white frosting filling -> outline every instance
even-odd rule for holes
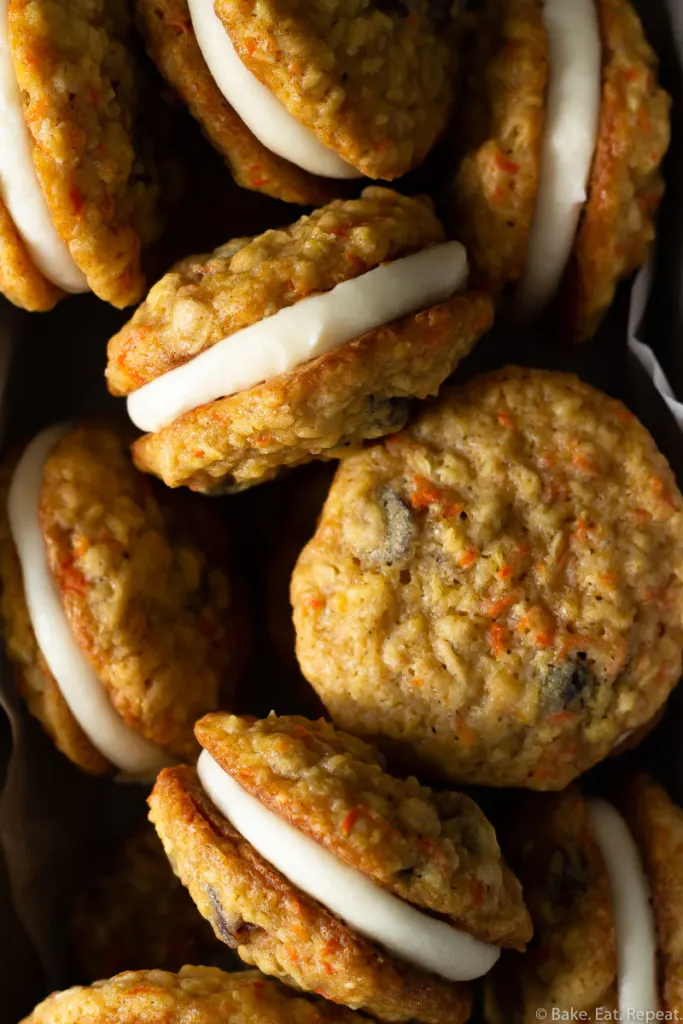
[[[312,174],[333,178],[359,178],[361,173],[332,150],[322,145],[311,131],[298,121],[285,107],[242,63],[222,23],[215,13],[213,0],[189,0],[190,13],[195,34],[206,63],[216,84],[224,97],[255,136],[267,149]]]
[[[198,763],[198,772],[205,791],[219,810],[265,859],[300,889],[325,906],[357,932],[417,967],[453,981],[466,981],[485,975],[499,958],[500,950],[430,916],[378,886],[358,870],[344,863],[333,854],[270,810],[249,794],[216,763],[207,751],[202,751]]]
[[[588,812],[594,834],[603,856],[610,880],[618,966],[618,993],[619,1009],[623,1019],[639,1020],[654,1019],[645,1015],[659,1009],[656,963],[657,943],[650,899],[649,885],[643,870],[636,844],[625,822],[612,805],[602,800],[595,799],[588,802]]]
[[[0,0],[0,193],[18,232],[22,238],[35,265],[47,279],[67,292],[76,293],[90,291],[87,280],[74,261],[67,246],[55,229],[33,165],[29,133],[25,123],[20,92],[15,73],[8,38],[8,0]]]
[[[330,291],[309,297],[223,339],[191,360],[143,386],[127,398],[128,415],[140,430],[152,432],[160,430],[188,411],[221,398],[243,391],[292,369],[372,330],[399,318],[444,300],[463,287],[467,278],[467,256],[460,242],[448,242],[378,267],[352,280],[342,282]]]
[[[549,76],[546,105],[546,122],[541,157],[539,185],[525,269],[515,297],[518,312],[525,317],[537,314],[550,302],[558,288],[572,248],[586,192],[598,136],[601,99],[601,43],[595,0],[544,0],[543,17],[548,36],[549,54]]]
[[[8,513],[11,532],[21,567],[26,601],[32,626],[41,651],[73,716],[98,751],[112,763],[131,776],[146,776],[171,763],[168,755],[157,746],[129,728],[115,710],[98,676],[79,647],[72,633],[49,567],[45,545],[39,521],[39,506],[45,464],[56,444],[69,428],[62,425],[44,430],[27,447],[14,473],[8,498]]]

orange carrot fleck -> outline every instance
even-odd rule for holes
[[[410,499],[412,507],[417,510],[421,509],[428,508],[439,500],[439,490],[433,483],[423,476],[419,475],[415,475],[413,479],[414,489],[411,495]]]
[[[464,568],[470,567],[476,560],[477,554],[474,548],[470,548],[460,560],[459,558],[458,565]]]
[[[590,474],[594,473],[596,470],[595,461],[580,451],[574,453],[572,456],[572,464],[578,469],[583,472]]]
[[[423,686],[424,684],[424,679],[420,677],[414,677],[411,682],[414,687],[419,688]]]
[[[551,646],[554,641],[554,633],[542,633],[535,636],[535,641],[538,646],[543,647]]]
[[[490,618],[495,618],[499,615],[514,602],[514,598],[511,596],[507,596],[503,598],[493,602],[489,606],[486,613]]]
[[[349,811],[342,824],[342,831],[346,834],[348,834],[358,819],[361,815],[363,811],[363,807],[354,807]]]
[[[458,717],[456,721],[456,732],[459,738],[464,744],[469,746],[474,743],[474,733],[462,718]]]
[[[550,721],[551,723],[562,724],[570,722],[575,719],[575,713],[570,711],[562,711],[551,716]]]
[[[304,603],[306,607],[314,611],[317,611],[324,607],[325,601],[319,596],[313,597],[307,599]]]
[[[500,657],[507,649],[507,630],[502,626],[494,622],[489,628],[489,642],[493,652],[496,657]]]
[[[512,574],[513,568],[508,564],[504,564],[497,572],[498,577],[501,579],[505,579],[509,578]]]
[[[506,412],[500,412],[497,417],[499,424],[503,427],[510,430],[515,429],[515,425],[513,420],[511,416]]]

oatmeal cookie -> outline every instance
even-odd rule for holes
[[[467,986],[453,984],[405,964],[356,933],[271,867],[216,809],[203,790],[195,770],[186,766],[163,770],[150,797],[151,815],[174,869],[189,890],[203,916],[210,921],[218,937],[235,949],[244,961],[304,991],[312,991],[334,1002],[360,1009],[389,1021],[420,1021],[429,1024],[457,1024],[468,1019],[472,1000]]]
[[[160,970],[128,971],[109,980],[99,981],[88,987],[75,987],[65,991],[54,993],[36,1007],[22,1024],[107,1024],[114,1019],[124,1024],[231,1024],[253,1024],[350,1024],[358,1018],[351,1012],[318,1000],[312,1000],[254,971],[226,973],[216,968],[184,966],[177,975]]]
[[[483,0],[470,21],[470,35],[466,34],[463,112],[453,130],[463,140],[455,156],[456,172],[446,198],[451,212],[451,227],[464,242],[472,256],[475,283],[481,280],[496,293],[519,279],[527,262],[542,165],[542,140],[546,130],[547,86],[553,71],[541,0]],[[559,333],[577,342],[594,335],[614,298],[617,285],[648,259],[655,234],[654,217],[665,187],[660,168],[670,142],[670,98],[658,83],[658,61],[645,37],[642,24],[629,0],[595,0],[602,53],[600,112],[595,151],[576,236],[552,309]]]
[[[132,34],[126,7],[122,1],[13,0],[9,7],[9,41],[31,140],[33,163],[54,225],[94,294],[120,308],[140,300],[145,283],[140,268],[140,246],[153,238],[157,230],[157,188],[135,147],[137,71],[131,47]]]
[[[265,805],[340,858],[404,900],[449,917],[456,926],[484,940],[501,945],[523,945],[530,937],[529,921],[517,881],[502,862],[494,831],[476,804],[462,793],[434,793],[412,778],[401,780],[386,773],[383,758],[370,745],[338,730],[322,719],[314,723],[301,717],[271,716],[264,720],[221,714],[206,715],[196,726],[198,740],[224,770]]]
[[[521,880],[534,924],[534,937],[526,954],[507,953],[486,981],[486,1018],[489,1024],[506,1024],[513,1018],[521,1024],[532,1024],[540,1018],[539,1010],[550,1012],[552,1008],[586,1014],[582,1019],[593,1022],[596,1007],[616,1009],[616,953],[609,881],[601,853],[592,833],[586,807],[579,790],[571,788],[560,794],[530,794],[511,810],[514,824],[503,836],[506,852]]]
[[[7,208],[0,197],[0,293],[13,304],[28,311],[34,312],[47,311],[53,308],[64,295],[61,289],[49,282],[33,263],[30,254],[15,225]]]
[[[468,249],[478,278],[494,292],[520,277],[524,267],[539,180],[541,144],[545,122],[545,97],[548,74],[548,41],[542,18],[542,0],[492,0],[476,14],[462,46],[463,56],[464,99],[455,129],[464,151],[451,197],[453,229]]]
[[[304,550],[293,574],[291,591],[300,665],[339,727],[376,740],[412,766],[422,766],[450,780],[557,790],[603,758],[631,732],[654,717],[681,675],[683,639],[683,500],[671,471],[649,434],[626,408],[570,375],[509,367],[447,391],[403,431],[345,460],[338,471],[313,539]]]
[[[420,164],[446,126],[452,102],[454,7],[450,2],[351,0],[220,0],[214,5],[243,63],[321,143],[371,178],[395,179]]]
[[[199,406],[136,442],[133,454],[139,469],[159,475],[169,486],[187,485],[196,490],[247,486],[273,476],[283,467],[297,465],[318,457],[336,457],[338,451],[400,428],[407,419],[408,399],[433,394],[492,321],[492,300],[482,293],[466,292],[379,327],[249,389]],[[282,230],[270,231],[252,240],[238,240],[208,256],[187,259],[154,287],[134,317],[109,343],[107,377],[112,393],[126,396],[160,376],[189,362],[223,339],[313,295],[330,290],[373,269],[443,242],[444,230],[427,201],[407,198],[387,189],[368,188],[358,200],[336,201]]]
[[[187,0],[137,0],[137,20],[143,34],[150,57],[198,122],[207,138],[225,160],[237,184],[287,202],[308,205],[322,204],[343,193],[346,187],[341,183],[312,175],[268,150],[253,134],[223,96],[212,77],[199,47],[192,25]]]
[[[672,802],[665,790],[647,776],[641,775],[634,778],[626,788],[621,809],[638,844],[650,884],[658,936],[662,1009],[683,1016],[683,877],[680,858],[683,847],[683,811]]]
[[[225,568],[227,541],[222,528],[206,508],[173,497],[136,472],[127,455],[128,433],[100,423],[87,423],[69,430],[50,454],[44,469],[39,518],[51,574],[72,633],[126,726],[178,757],[193,757],[197,752],[192,730],[196,717],[229,699],[243,660],[243,632],[232,583]],[[3,514],[0,535],[1,612],[7,649],[27,704],[63,753],[85,770],[99,775],[112,767],[94,747],[74,718],[37,643],[24,594],[22,573],[7,517]],[[15,467],[7,466],[4,473],[5,496]]]
[[[603,47],[603,72],[601,117],[598,142],[591,175],[588,196],[574,249],[574,258],[568,269],[565,295],[559,297],[563,310],[571,310],[573,315],[572,335],[580,341],[592,336],[612,303],[618,283],[648,259],[655,236],[655,213],[664,192],[661,164],[670,143],[670,98],[657,82],[658,61],[644,35],[640,20],[628,0],[597,0]]]

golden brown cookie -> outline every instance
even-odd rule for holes
[[[626,788],[622,805],[622,811],[638,844],[650,884],[659,944],[659,968],[663,1010],[683,1017],[683,874],[681,868],[681,854],[683,850],[683,811],[672,802],[665,790],[645,775],[638,775]]]
[[[457,140],[456,173],[446,199],[451,211],[451,229],[465,242],[472,257],[474,282],[483,281],[497,293],[520,278],[526,264],[542,166],[542,143],[546,129],[547,87],[553,72],[541,0],[482,0],[471,17],[463,46],[465,57],[463,112],[452,128]],[[612,302],[618,284],[648,259],[655,234],[654,217],[665,187],[660,167],[670,142],[670,99],[658,82],[658,61],[646,39],[640,20],[629,0],[596,0],[602,56],[601,105],[596,146],[581,216],[572,251],[552,310],[558,333],[578,342],[594,335]]]
[[[13,0],[9,10],[9,40],[31,140],[33,163],[55,227],[94,293],[119,308],[139,301],[145,284],[140,268],[140,246],[153,238],[157,230],[157,188],[136,149],[135,124],[138,87],[136,66],[131,47],[131,28],[125,4],[119,0],[67,3],[63,0]],[[52,292],[39,306],[48,309],[57,298]]]
[[[137,0],[137,17],[150,57],[202,127],[204,134],[225,160],[237,184],[291,203],[315,206],[346,192],[342,182],[317,177],[304,171],[273,153],[260,143],[223,96],[211,75],[197,42],[186,0]]]
[[[578,789],[571,788],[560,794],[528,795],[511,809],[511,826],[503,835],[505,850],[522,883],[534,926],[534,937],[526,954],[506,953],[486,981],[486,1018],[489,1024],[507,1024],[512,1018],[520,1024],[534,1024],[544,1012],[561,1011],[585,1014],[579,1018],[593,1022],[596,1008],[616,1011],[616,952],[609,881],[601,853],[592,833],[585,803]]]
[[[387,323],[247,390],[199,406],[137,441],[132,452],[138,468],[159,475],[170,486],[186,485],[196,490],[245,487],[274,476],[284,466],[293,466],[318,458],[335,458],[343,450],[400,428],[408,416],[408,400],[433,394],[492,321],[491,298],[481,293],[463,292],[430,307]],[[332,203],[285,229],[267,232],[253,240],[238,240],[210,255],[187,259],[157,284],[132,319],[109,343],[107,377],[111,392],[125,396],[167,372],[189,362],[226,337],[304,299],[358,277],[379,266],[444,242],[444,232],[428,201],[407,198],[387,189],[369,188],[359,199]]]
[[[382,757],[368,744],[338,730],[322,719],[314,723],[298,716],[270,716],[263,720],[224,714],[206,715],[195,727],[198,740],[220,766],[258,800],[334,854],[404,900],[450,918],[454,924],[481,939],[501,945],[522,946],[530,937],[529,921],[517,881],[502,862],[494,830],[472,799],[460,793],[434,793],[413,779],[401,780],[387,773]]]
[[[574,260],[568,270],[565,296],[560,298],[563,310],[570,309],[573,315],[572,333],[580,341],[592,336],[612,303],[618,283],[647,261],[655,236],[655,215],[664,191],[661,163],[670,143],[670,98],[657,83],[658,61],[644,35],[640,20],[628,0],[597,0],[603,47],[602,107],[598,143],[593,165],[588,196],[574,249]]]
[[[387,3],[370,0],[262,0],[218,0],[215,8],[244,64],[320,142],[371,178],[395,179],[421,163],[446,125],[452,100],[454,6],[447,2],[393,0]]]
[[[548,41],[542,18],[543,0],[493,0],[475,15],[462,43],[464,98],[453,129],[464,152],[450,198],[452,228],[466,246],[479,280],[495,292],[520,277],[525,263],[538,185],[545,114],[545,97],[548,74]]]
[[[162,771],[149,801],[153,820],[172,865],[217,934],[245,960],[302,988],[390,1021],[416,1020],[436,1024],[467,1019],[470,999],[467,986],[412,964],[409,953],[385,949],[287,878],[268,859],[269,851],[254,847],[213,803],[222,799],[207,778],[208,765],[259,802],[261,806],[320,847],[347,872],[350,867],[414,912],[417,907],[475,938],[501,946],[522,948],[532,934],[518,881],[504,864],[493,829],[475,803],[460,793],[434,793],[413,779],[400,779],[387,773],[382,757],[372,747],[322,721],[271,714],[266,720],[215,713],[197,723],[197,736],[204,749],[197,772],[184,766]]]
[[[215,808],[204,792],[195,770],[184,766],[162,771],[150,798],[151,816],[175,871],[189,890],[200,912],[211,923],[217,936],[229,945],[247,963],[304,991],[313,991],[331,1001],[360,1009],[389,1021],[421,1021],[427,1024],[457,1024],[468,1019],[472,1001],[468,987],[449,983],[404,964],[355,933],[321,905],[297,889],[263,859]]]
[[[185,966],[176,975],[161,970],[129,971],[109,980],[99,981],[88,987],[75,987],[65,991],[54,993],[36,1007],[22,1024],[108,1024],[114,1019],[124,1024],[231,1024],[337,1024],[349,1024],[357,1019],[353,1013],[318,1000],[311,1000],[253,971],[228,974],[216,968]]]
[[[299,663],[339,727],[378,740],[412,766],[424,766],[450,780],[557,790],[601,759],[660,709],[680,676],[683,614],[683,502],[670,469],[650,435],[622,405],[569,375],[510,367],[448,391],[425,409],[406,431],[345,460],[337,474],[313,539],[304,550],[292,577],[292,591]]]
[[[106,425],[88,422],[69,430],[56,446],[45,465],[40,510],[40,523],[51,571],[68,623],[81,651],[95,670],[118,714],[130,728],[177,757],[191,757],[197,752],[192,730],[196,717],[230,699],[243,659],[243,632],[233,586],[225,567],[227,541],[222,528],[205,507],[176,500],[134,470],[127,453],[128,434]],[[4,636],[22,695],[61,751],[83,769],[99,775],[112,767],[93,745],[74,718],[38,646],[25,600],[22,573],[7,518],[3,515],[0,549],[1,604]],[[5,466],[5,495],[15,466]]]

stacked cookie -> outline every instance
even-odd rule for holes
[[[73,9],[63,0],[11,1],[0,79],[16,166],[0,164],[0,226],[7,220],[0,290],[26,309],[49,309],[64,292],[91,290],[114,305],[141,304],[113,327],[102,369],[112,398],[123,398],[135,430],[111,417],[52,425],[6,454],[0,522],[0,616],[15,687],[48,741],[89,780],[95,804],[128,808],[89,856],[68,927],[76,987],[47,997],[26,1020],[32,1024],[105,1021],[410,1022],[421,1024],[550,1019],[556,1014],[682,1013],[678,857],[683,815],[655,780],[624,770],[618,756],[656,731],[683,669],[683,495],[656,441],[625,405],[570,373],[514,366],[520,337],[506,322],[560,308],[565,336],[586,341],[596,332],[619,284],[649,256],[669,134],[669,99],[658,84],[656,59],[627,0],[484,0],[467,6],[404,0],[139,0],[134,18],[177,119],[186,106],[241,187],[313,209],[302,215],[259,201],[274,227],[239,238],[216,217],[216,248],[173,264],[143,298],[142,246],[164,227],[153,210],[158,189],[145,158],[157,135],[136,80],[151,75],[128,13],[107,1]]]

